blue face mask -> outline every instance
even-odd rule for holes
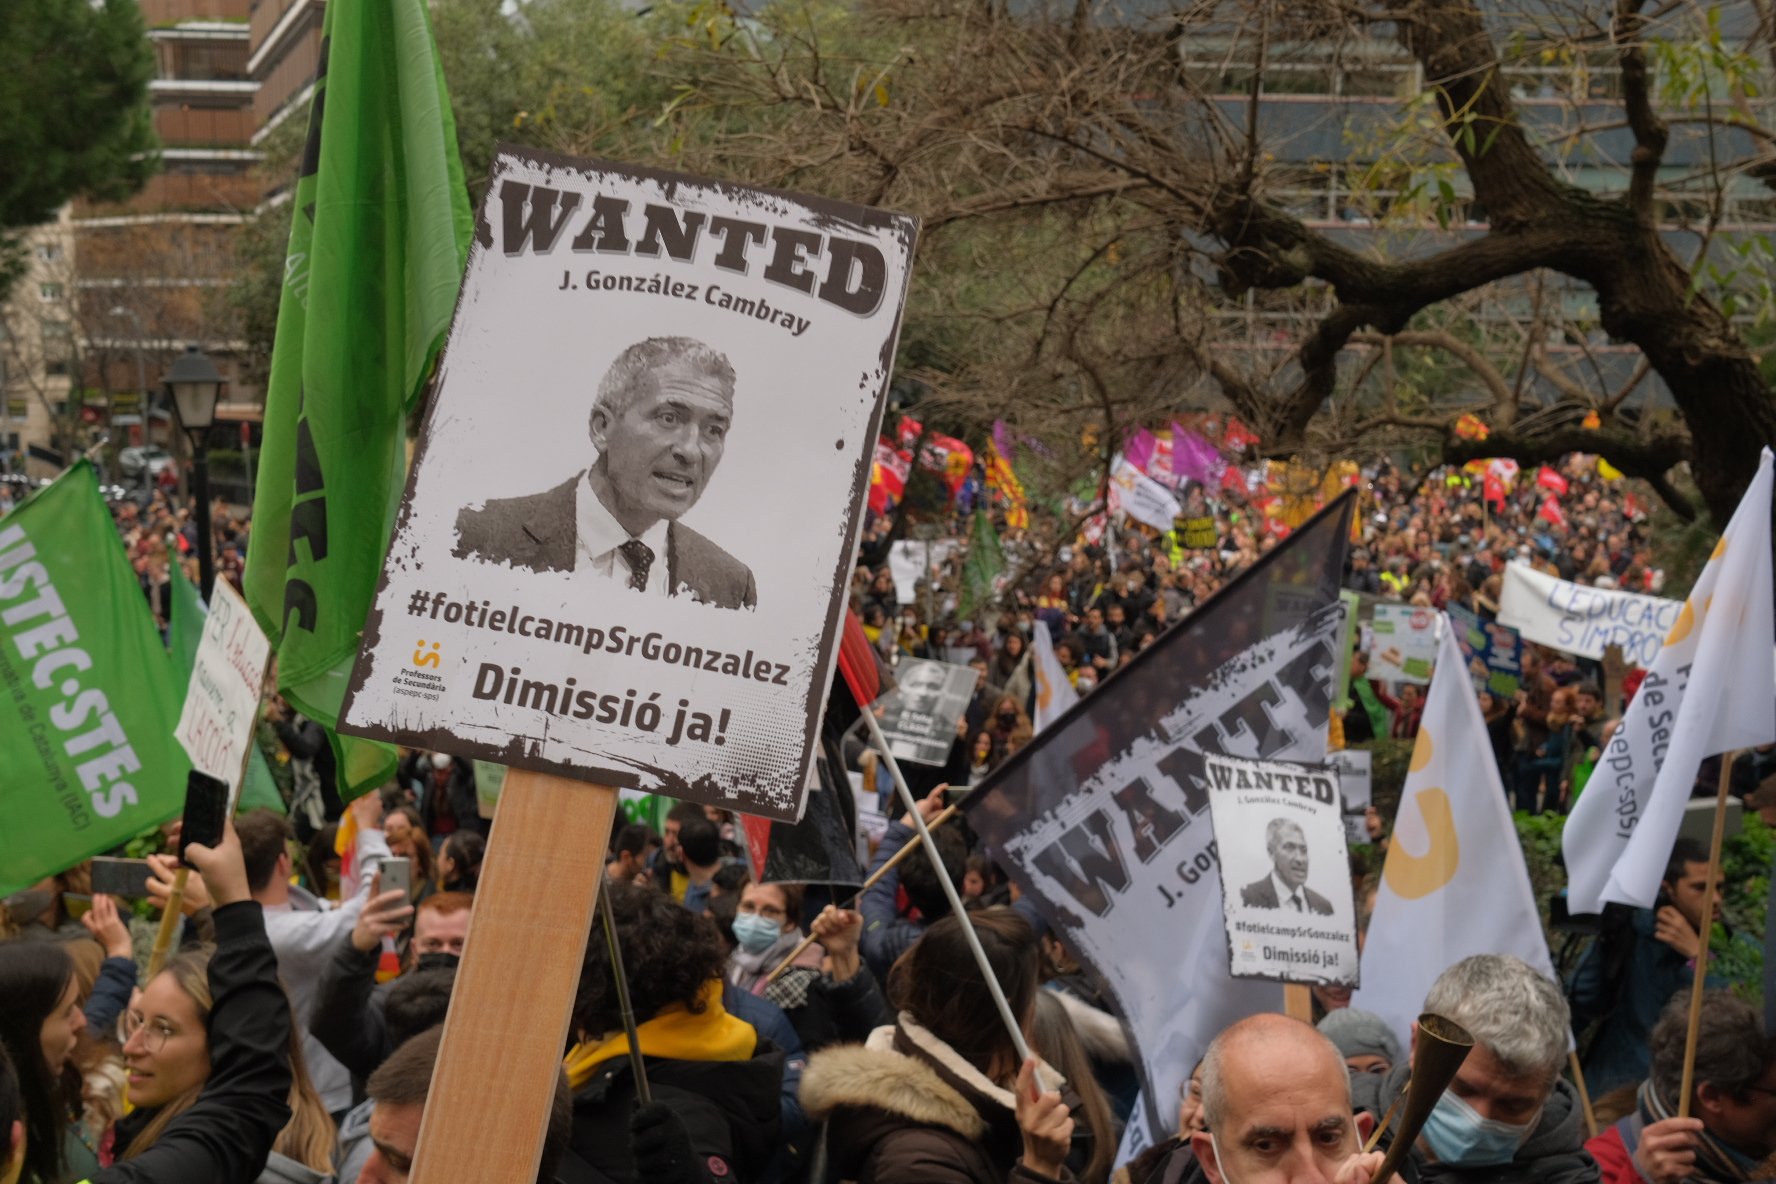
[[[733,933],[740,947],[748,953],[759,954],[770,948],[779,939],[781,932],[778,923],[756,914],[737,914],[733,922]]]
[[[1423,1128],[1423,1135],[1440,1162],[1465,1167],[1504,1165],[1513,1161],[1517,1151],[1528,1138],[1540,1116],[1540,1111],[1522,1126],[1484,1118],[1459,1097],[1447,1092],[1440,1097]]]

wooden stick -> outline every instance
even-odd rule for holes
[[[411,1180],[416,1184],[456,1184],[461,1181],[513,1182],[534,1180],[567,1042],[571,1006],[582,968],[618,796],[617,789],[514,768],[507,777],[497,811],[418,1140]]]
[[[1404,1087],[1381,1118],[1363,1147],[1364,1153],[1373,1152],[1394,1116],[1401,1102],[1407,1096]]]
[[[1588,1138],[1596,1138],[1598,1130],[1596,1117],[1577,1053],[1569,1049],[1569,1065],[1573,1078],[1573,1083],[1579,1098],[1586,1125]]]
[[[1689,1118],[1696,1052],[1709,957],[1715,895],[1719,881],[1726,812],[1725,807],[1730,787],[1731,773],[1738,752],[1723,754],[1715,808],[1705,890],[1699,928],[1699,945],[1689,1006],[1687,1031],[1677,1117]]]
[[[635,1078],[638,1103],[645,1105],[652,1103],[651,1087],[646,1072],[643,1054],[639,1047],[639,1037],[614,920],[608,897],[601,895],[596,904],[606,945],[627,1043],[632,1072]]]
[[[1284,986],[1284,1013],[1290,1017],[1311,1024],[1312,1020],[1312,999],[1310,987],[1305,984],[1287,982]]]
[[[174,931],[180,917],[190,869],[182,866],[176,871],[151,952],[144,985],[163,969],[171,948]]]
[[[907,843],[875,872],[869,876],[852,899],[852,903],[913,852],[921,846],[920,842],[913,841]],[[815,940],[810,933],[772,970],[765,980],[767,984],[776,980]],[[928,833],[936,830],[958,812],[959,805],[952,804],[941,813],[927,826]]]

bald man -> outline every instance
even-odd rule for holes
[[[1370,1115],[1352,1116],[1349,1073],[1336,1045],[1306,1023],[1273,1013],[1246,1018],[1222,1032],[1211,1044],[1203,1060],[1201,1094],[1207,1130],[1188,1133],[1157,1165],[1144,1156],[1140,1176],[1131,1170],[1131,1180],[1141,1184],[1368,1184],[1383,1158],[1380,1153],[1362,1154],[1361,1143],[1373,1127]]]

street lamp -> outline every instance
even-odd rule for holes
[[[215,581],[213,546],[211,539],[211,513],[207,463],[207,435],[214,422],[216,410],[225,381],[209,357],[193,344],[180,355],[162,381],[176,412],[180,425],[190,438],[193,455],[193,492],[197,505],[196,520],[201,593],[207,603],[212,595]]]

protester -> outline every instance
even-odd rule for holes
[[[441,968],[415,971],[401,977],[391,984],[383,1006],[387,1053],[378,1063],[378,1068],[397,1050],[415,1037],[443,1024],[446,1018],[455,978],[455,969]],[[354,1184],[374,1150],[370,1127],[375,1107],[374,1099],[368,1097],[349,1112],[339,1124],[336,1177],[337,1184]]]
[[[690,882],[683,860],[679,839],[682,827],[686,822],[706,819],[701,807],[695,803],[679,802],[670,809],[663,824],[661,847],[650,858],[648,866],[658,888],[671,894],[675,900],[682,902],[685,898]]]
[[[861,949],[878,981],[887,981],[889,967],[917,941],[928,924],[949,912],[949,902],[925,852],[900,862],[862,895],[860,906],[864,924]],[[947,827],[932,833],[935,848],[952,883],[961,881],[965,869],[966,845],[955,830]],[[909,813],[888,826],[869,870],[870,876],[886,866],[906,843],[917,838]],[[927,826],[943,811],[946,786],[941,784],[916,804]],[[903,886],[915,916],[900,911],[897,898]]]
[[[1035,1059],[1021,1064],[962,932],[968,920],[953,915],[935,922],[896,964],[889,994],[900,1014],[896,1024],[876,1030],[865,1044],[828,1048],[811,1057],[801,1093],[811,1118],[829,1120],[828,1149],[835,1177],[885,1184],[1000,1184],[1005,1181],[1074,1180],[1066,1165],[1075,1123],[1054,1088],[1059,1075],[1046,1066],[1039,1086]],[[989,963],[1020,1023],[1029,1024],[1036,1004],[1039,955],[1033,932],[1016,912],[999,907],[970,915]]]
[[[1519,959],[1506,955],[1471,955],[1443,972],[1429,990],[1422,1010],[1447,1017],[1464,1027],[1476,1040],[1448,1090],[1441,1095],[1409,1156],[1411,1176],[1460,1184],[1527,1180],[1536,1184],[1597,1184],[1598,1166],[1584,1151],[1585,1129],[1576,1093],[1559,1075],[1566,1062],[1570,1028],[1567,1005],[1556,985]],[[1405,1090],[1411,1067],[1409,1059],[1385,1074],[1357,1073],[1352,1079],[1352,1098],[1358,1109],[1377,1119],[1389,1112]],[[1390,1146],[1391,1136],[1383,1134],[1382,1150]],[[1412,1043],[1420,1038],[1415,1024]]]
[[[678,830],[678,846],[686,877],[686,886],[681,899],[685,908],[695,914],[703,911],[713,889],[713,881],[724,864],[718,827],[706,817],[700,816],[685,820]]]
[[[378,1069],[367,1084],[372,1107],[367,1125],[373,1148],[356,1177],[358,1184],[403,1184],[409,1178],[436,1063],[442,1028],[437,1028],[409,1039]],[[572,1106],[565,1075],[559,1075],[535,1178],[537,1184],[554,1184],[572,1126]]]
[[[440,889],[447,892],[473,893],[477,888],[487,843],[480,833],[472,830],[459,830],[447,838],[439,854]]]
[[[1636,1110],[1587,1142],[1586,1148],[1599,1164],[1605,1184],[1680,1184],[1687,1180],[1711,1184],[1730,1184],[1756,1177],[1763,1162],[1776,1153],[1776,1042],[1769,1038],[1757,1009],[1726,991],[1707,992],[1700,1009],[1689,1117],[1676,1117],[1682,1089],[1690,997],[1688,991],[1674,995],[1652,1031],[1652,1074],[1638,1089]]]
[[[1708,851],[1700,842],[1680,836],[1668,859],[1656,908],[1627,910],[1618,906],[1606,914],[1604,930],[1575,971],[1568,987],[1576,1028],[1582,1036],[1595,1024],[1597,1030],[1586,1038],[1582,1066],[1588,1086],[1598,1097],[1646,1077],[1651,1061],[1650,1033],[1670,998],[1693,983],[1693,963],[1701,948],[1699,932],[1708,883]],[[1715,889],[1715,916],[1720,917],[1722,899],[1718,884]]]
[[[1370,1012],[1345,1006],[1328,1012],[1316,1025],[1318,1031],[1332,1041],[1353,1073],[1385,1074],[1401,1060],[1401,1052],[1397,1038],[1380,1017]]]
[[[574,1094],[573,1136],[568,1157],[616,1184],[705,1184],[758,1182],[777,1145],[781,1123],[779,1089],[783,1071],[783,1054],[760,1039],[752,1026],[728,1014],[721,1000],[722,953],[710,921],[678,907],[669,897],[648,889],[610,882],[604,888],[626,974],[638,1035],[654,1102],[638,1106],[624,1027],[602,934],[594,927],[573,1008],[572,1025],[578,1042],[565,1061]]]
[[[89,1174],[98,1167],[97,1148],[86,1143],[76,1120],[80,1110],[80,1081],[69,1061],[87,1021],[80,1004],[73,960],[61,944],[46,940],[12,940],[0,947],[0,1040],[23,1088],[26,1143],[30,1149],[24,1158],[26,1184],[55,1184]]]
[[[1030,1045],[1067,1082],[1061,1096],[1075,1119],[1071,1147],[1065,1165],[1082,1184],[1105,1184],[1109,1177],[1120,1129],[1114,1117],[1110,1101],[1095,1079],[1093,1063],[1081,1040],[1061,994],[1043,989],[1037,992],[1035,1017],[1030,1030]]]
[[[403,805],[387,811],[384,821],[384,834],[390,856],[407,859],[411,862],[409,899],[416,904],[439,888],[439,871],[436,856],[418,811],[412,806]]]
[[[639,883],[646,874],[646,862],[651,831],[646,825],[631,822],[620,827],[613,836],[607,859],[606,877],[625,883]]]
[[[207,1024],[208,1071],[194,1102],[165,1124],[153,1146],[131,1159],[95,1171],[67,1162],[61,1128],[67,1117],[49,1054],[70,1044],[64,1033],[77,1022],[78,1011],[49,1004],[42,1018],[66,1017],[34,1028],[10,1005],[42,987],[13,990],[15,972],[23,983],[45,977],[38,966],[18,967],[11,961],[29,944],[0,944],[0,996],[10,1004],[0,1010],[0,1144],[6,1152],[0,1163],[0,1181],[22,1171],[25,1184],[52,1184],[83,1178],[91,1184],[189,1184],[194,1181],[252,1181],[258,1179],[275,1139],[292,1117],[287,1099],[294,1080],[288,1058],[291,1046],[290,1005],[277,981],[275,960],[263,929],[261,906],[251,899],[239,842],[230,824],[216,849],[192,843],[184,855],[200,872],[207,897],[214,902],[213,918],[218,941],[207,969],[207,989],[213,1002]],[[14,1065],[25,1065],[22,1101]]]
[[[756,995],[767,995],[767,976],[797,948],[803,938],[796,921],[801,912],[802,891],[799,885],[771,884],[750,884],[741,891],[732,928],[737,945],[729,960],[726,980],[737,988]],[[803,948],[792,965],[796,969],[817,975],[825,953],[816,943]]]

